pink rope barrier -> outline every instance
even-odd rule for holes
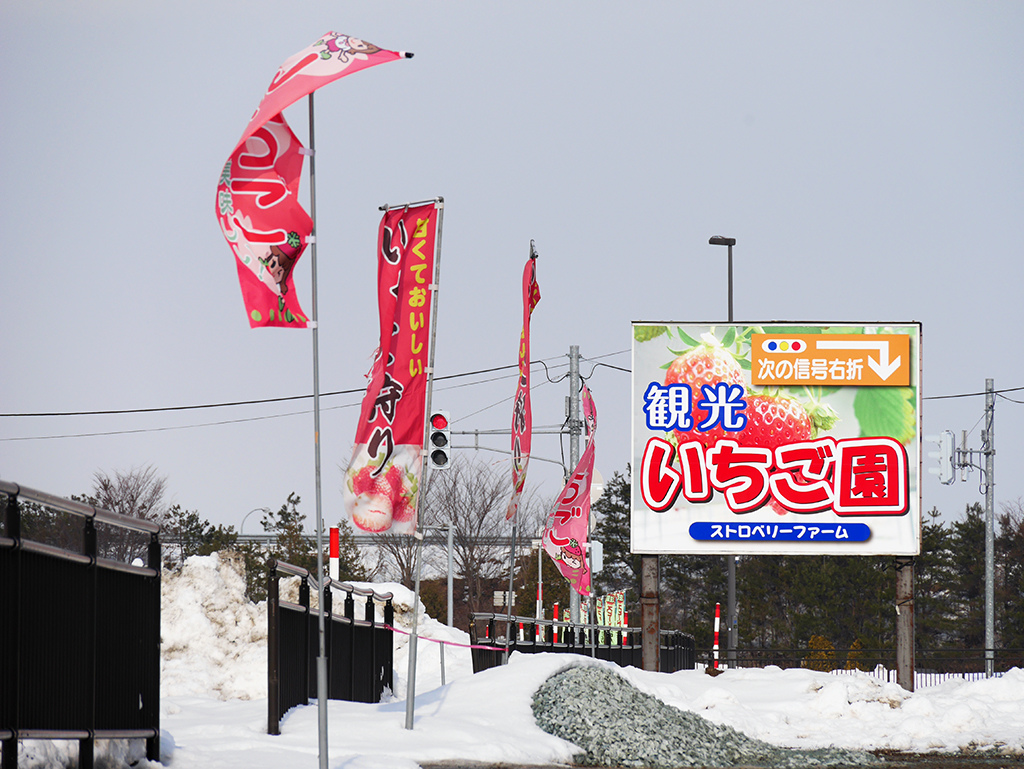
[[[463,648],[489,650],[502,649],[505,647],[482,645],[464,644],[418,635],[419,639],[441,644]],[[381,625],[386,629],[406,635],[412,635],[407,631],[385,624]]]

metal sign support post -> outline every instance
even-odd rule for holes
[[[325,641],[323,543],[321,484],[319,384],[318,338],[317,265],[315,186],[314,99],[311,92],[308,97],[310,203],[310,212],[313,228],[310,246],[312,282],[311,320],[313,356],[314,441],[315,473],[316,546],[317,550],[318,632],[317,683],[319,751],[319,769],[328,769],[327,710],[327,663]]]
[[[896,653],[897,683],[908,691],[914,692],[915,667],[914,626],[914,557],[900,556],[895,559],[896,579]]]

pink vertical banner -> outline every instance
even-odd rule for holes
[[[555,507],[548,517],[543,536],[543,548],[554,561],[560,572],[570,583],[573,589],[582,596],[589,596],[591,592],[591,576],[586,551],[589,530],[590,498],[594,461],[594,439],[596,431],[596,407],[589,390],[584,383],[582,394],[583,413],[588,433],[587,445],[577,465],[563,490]]]
[[[424,440],[425,408],[433,320],[432,313],[437,258],[436,242],[440,213],[439,203],[435,202],[387,210],[379,227],[378,260],[379,346],[372,366],[357,428],[354,452],[346,474],[343,497],[349,517],[359,530],[376,533],[388,532],[410,534],[416,531]]]
[[[513,409],[511,432],[512,472],[513,494],[506,513],[507,521],[515,518],[525,484],[525,479],[530,457],[532,441],[532,411],[530,393],[530,321],[533,310],[540,300],[540,290],[536,278],[536,255],[531,241],[531,254],[525,266],[522,280],[523,324],[519,349],[519,377]]]

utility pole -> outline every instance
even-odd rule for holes
[[[947,430],[942,436],[929,438],[939,444],[939,451],[930,454],[939,459],[939,467],[928,469],[933,473],[937,473],[941,482],[947,486],[955,482],[957,467],[961,472],[961,480],[966,480],[969,469],[976,468],[983,472],[982,486],[985,496],[985,674],[987,678],[995,674],[994,585],[995,578],[994,549],[995,489],[994,470],[995,446],[994,441],[994,418],[995,396],[994,380],[988,377],[985,381],[985,426],[981,434],[982,448],[978,450],[967,449],[967,433],[963,430],[960,449],[954,447],[951,433]],[[983,459],[985,464],[977,464]]]
[[[985,669],[986,677],[992,677],[994,673],[994,648],[995,644],[994,625],[994,460],[995,453],[994,442],[994,407],[995,403],[994,380],[988,377],[985,388],[985,420],[986,426],[982,437],[983,445],[982,452],[985,458],[985,523],[986,527],[985,540]]]

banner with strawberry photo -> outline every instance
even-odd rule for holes
[[[353,525],[364,532],[412,534],[416,529],[425,431],[427,394],[430,377],[438,259],[437,239],[440,231],[441,201],[434,201],[385,210],[379,227],[378,260],[379,345],[373,361],[357,427],[353,455],[346,472],[342,498]]]
[[[216,213],[221,231],[234,254],[247,315],[251,327],[274,326],[305,328],[308,321],[297,300],[292,279],[294,266],[305,249],[314,225],[311,218],[298,201],[298,190],[305,151],[284,118],[283,110],[322,86],[350,73],[412,55],[385,50],[358,38],[329,32],[282,64],[222,170],[217,189]]]
[[[593,474],[596,426],[596,407],[589,389],[584,383],[582,394],[582,408],[588,435],[587,444],[574,471],[562,491],[554,508],[547,518],[542,538],[544,550],[552,558],[563,577],[567,579],[574,590],[582,596],[589,596],[591,592],[591,576],[587,554],[592,478]]]
[[[705,325],[678,323],[633,323],[631,548],[641,553],[915,555],[920,550],[920,325],[789,324],[785,323]]]

